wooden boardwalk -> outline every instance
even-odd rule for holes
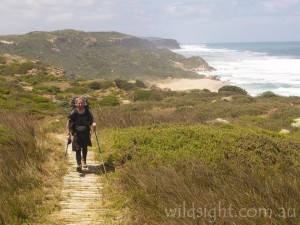
[[[104,201],[103,198],[103,189],[102,184],[99,180],[99,176],[103,174],[101,170],[101,163],[95,159],[93,151],[89,149],[87,159],[88,168],[84,170],[80,173],[76,171],[76,165],[75,152],[72,151],[71,144],[68,150],[68,171],[63,181],[63,186],[60,203],[61,210],[51,215],[52,219],[58,224],[73,225],[90,225],[105,224],[103,216],[107,209],[102,206]]]

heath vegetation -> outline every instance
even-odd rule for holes
[[[299,224],[299,175],[300,133],[299,128],[290,126],[293,120],[300,117],[300,97],[296,96],[285,97],[266,92],[256,97],[251,96],[243,89],[233,86],[225,86],[216,93],[208,90],[192,90],[178,92],[149,86],[141,79],[135,80],[119,79],[85,79],[79,76],[70,82],[65,71],[41,62],[5,54],[0,56],[0,105],[2,116],[0,120],[0,201],[3,207],[0,213],[0,224],[42,224],[47,214],[58,209],[59,190],[65,170],[64,145],[55,137],[55,133],[63,133],[67,114],[71,110],[70,102],[73,96],[83,95],[88,99],[98,126],[105,163],[110,172],[106,192],[113,211],[109,212],[109,217],[121,217],[124,224],[290,224]],[[265,214],[257,217],[258,209],[266,209]],[[69,39],[59,38],[55,42],[66,43]],[[28,37],[46,35],[42,33],[31,33]],[[281,129],[288,129],[290,134],[280,134]],[[251,214],[238,214],[242,210]],[[68,35],[73,35],[73,31],[69,31]],[[220,212],[220,207],[227,209]],[[230,216],[229,212],[238,216]]]

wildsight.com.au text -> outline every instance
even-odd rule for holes
[[[270,218],[274,217],[279,218],[296,218],[296,208],[291,208],[281,207],[276,209],[261,207],[242,208],[236,209],[231,203],[226,206],[219,202],[218,205],[210,207],[206,206],[200,207],[195,207],[194,203],[188,205],[185,201],[177,207],[173,208],[166,208],[165,211],[166,216],[172,218],[190,218],[194,219],[203,218],[208,218],[210,222],[214,222],[218,218],[234,218],[232,217],[250,218],[259,217]]]

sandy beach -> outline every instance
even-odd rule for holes
[[[153,82],[153,84],[160,88],[168,88],[172,90],[182,91],[192,89],[207,89],[213,92],[217,92],[219,88],[226,85],[230,85],[230,83],[225,81],[220,81],[206,78],[200,79],[195,79],[179,78],[176,78],[172,79],[166,79]]]

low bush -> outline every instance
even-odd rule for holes
[[[120,104],[119,100],[116,96],[112,95],[108,96],[107,96],[103,98],[99,101],[98,101],[97,105],[98,104],[101,106],[116,106]]]
[[[134,95],[134,101],[147,101],[149,100],[151,95],[151,91],[150,90],[146,90],[138,89],[139,90],[135,90]]]
[[[225,92],[233,93],[238,94],[247,95],[247,91],[239,87],[230,85],[226,85],[222,87],[218,90],[218,93]]]
[[[113,86],[114,85],[113,82],[105,80],[103,81],[94,81],[88,84],[88,86],[90,89],[97,90],[104,89],[104,90],[109,88]]]
[[[92,82],[88,84],[90,85],[88,85],[90,89],[97,90],[101,89],[101,84],[99,82],[95,81]]]
[[[129,82],[126,80],[117,79],[113,82],[115,82],[116,86],[120,89],[127,91],[132,90],[136,87],[135,86],[134,84]]]
[[[261,96],[259,97],[269,98],[273,97],[277,97],[278,96],[274,93],[270,91],[266,91],[268,92],[264,92],[258,96]]]
[[[144,82],[140,80],[136,80],[135,82],[135,86],[139,88],[147,88],[147,87]]]
[[[0,66],[0,74],[7,75],[22,74],[26,74],[27,72],[35,67],[35,64],[32,62],[28,61],[23,63],[18,63],[16,62],[8,64],[4,64]]]

